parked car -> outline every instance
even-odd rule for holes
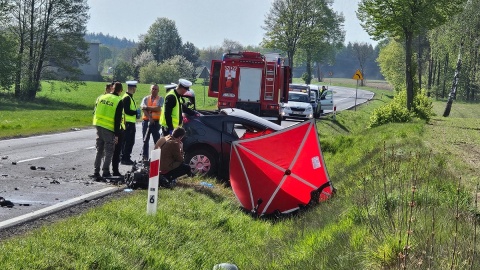
[[[281,109],[281,116],[284,121],[286,118],[305,119],[310,119],[314,117],[314,113],[313,108],[311,102],[311,98],[309,94],[304,92],[289,92],[288,97],[288,102],[282,104]]]
[[[231,146],[232,142],[246,137],[277,131],[284,127],[243,110],[234,108],[227,108],[216,112],[210,111],[194,111],[184,114],[183,125],[186,131],[186,136],[182,139],[185,156],[185,161],[191,168],[192,172],[203,175],[216,176],[221,179],[229,179],[229,166]]]
[[[325,111],[323,110],[333,110],[335,105],[334,104],[334,94],[333,90],[328,90],[328,88],[325,89],[327,90],[322,90],[322,88],[318,85],[310,84],[309,86],[312,92],[313,91],[318,92],[317,96],[318,98],[317,102],[318,106],[318,113],[319,115]]]

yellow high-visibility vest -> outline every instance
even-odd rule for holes
[[[115,116],[116,110],[121,99],[119,96],[110,93],[101,96],[98,100],[93,120],[93,125],[102,127],[113,132],[114,132],[114,126]]]

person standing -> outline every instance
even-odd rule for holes
[[[160,117],[160,123],[162,127],[162,132],[164,136],[171,135],[174,129],[182,126],[182,109],[180,97],[186,93],[189,89],[192,84],[191,82],[185,79],[179,79],[179,83],[175,89],[168,91],[165,97],[165,101],[162,109],[162,113]]]
[[[94,163],[94,173],[92,176],[96,181],[100,181],[105,177],[111,177],[110,169],[110,164],[112,160],[115,144],[117,144],[120,131],[120,127],[124,108],[123,107],[123,101],[120,95],[123,90],[122,84],[116,82],[113,92],[105,94],[98,98],[93,119],[93,124],[96,128],[96,132],[97,136],[96,141],[96,155]],[[102,174],[100,177],[100,168],[102,170]],[[101,164],[103,158],[103,165]]]
[[[143,112],[142,131],[143,139],[144,141],[142,153],[143,155],[143,161],[148,161],[149,157],[149,143],[150,135],[152,135],[154,144],[157,142],[160,137],[160,126],[159,122],[161,111],[163,105],[164,99],[158,95],[159,89],[158,84],[152,84],[150,88],[150,95],[144,97],[141,104],[141,108]]]
[[[138,81],[127,81],[127,91],[123,97],[124,108],[125,120],[125,124],[124,141],[122,147],[121,164],[126,165],[133,165],[134,163],[131,159],[131,155],[133,147],[135,142],[136,124],[136,120],[140,115],[140,110],[136,105],[133,95],[135,94]]]

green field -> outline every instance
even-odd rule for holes
[[[318,134],[329,176],[338,192],[334,197],[310,210],[289,218],[272,220],[256,219],[242,212],[231,189],[213,179],[195,178],[191,180],[180,180],[180,185],[172,190],[160,189],[158,214],[151,216],[145,215],[147,191],[137,191],[80,215],[34,230],[22,236],[4,240],[0,244],[0,269],[211,269],[216,264],[224,262],[234,263],[242,269],[480,269],[479,246],[477,239],[478,206],[476,201],[480,172],[480,105],[454,102],[450,117],[441,117],[446,101],[433,101],[436,114],[428,124],[417,119],[411,123],[393,124],[367,129],[366,125],[373,110],[390,102],[393,97],[392,91],[375,89],[383,83],[379,82],[368,88],[376,93],[375,98],[355,110],[338,112],[335,118],[331,115],[317,121]],[[49,91],[45,86],[39,101],[29,104],[17,103],[3,96],[0,105],[2,138],[90,126],[93,101],[103,90],[103,83],[88,83],[77,92]],[[148,92],[148,85],[140,85],[136,96],[138,100]],[[195,84],[194,88],[202,106],[203,86]],[[214,188],[206,188],[198,184],[202,181],[214,182]],[[205,107],[215,107],[215,100],[207,98]],[[64,123],[53,128],[52,118]],[[68,115],[72,117],[65,121],[61,120]],[[46,117],[40,121],[40,114]],[[46,129],[45,123],[52,124]]]

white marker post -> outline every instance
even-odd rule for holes
[[[155,214],[157,210],[158,190],[159,177],[160,159],[160,149],[156,149],[151,151],[151,156],[149,178],[148,192],[147,205],[147,214],[151,215]]]

